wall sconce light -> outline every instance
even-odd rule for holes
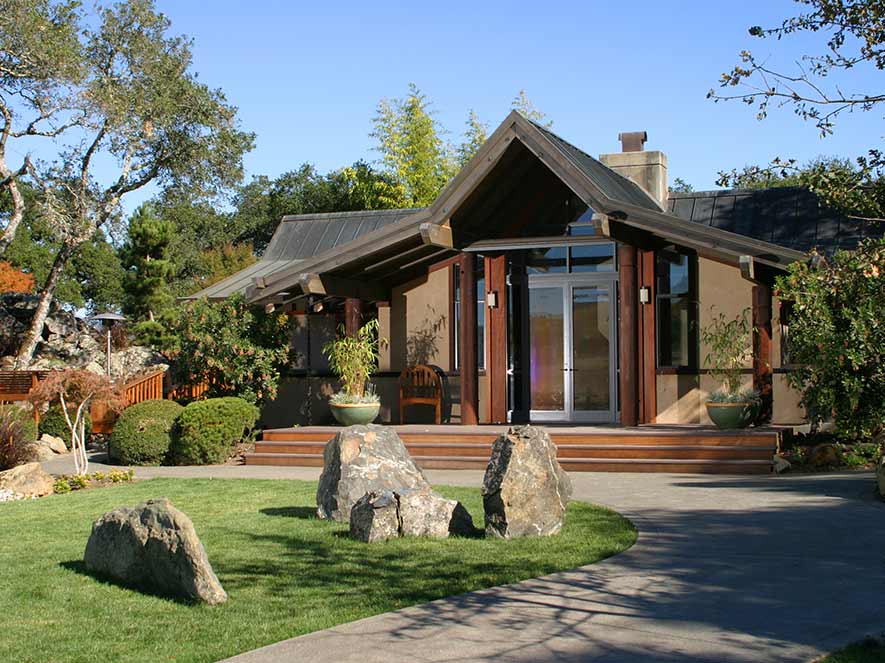
[[[650,287],[644,286],[639,288],[639,300],[640,304],[650,304]]]
[[[486,298],[488,308],[498,308],[498,295],[497,291],[492,291],[487,293]]]

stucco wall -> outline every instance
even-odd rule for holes
[[[752,306],[752,284],[741,277],[739,268],[699,257],[698,270],[699,323],[701,327],[708,325],[713,318],[721,313],[731,319]],[[684,423],[707,424],[711,423],[703,405],[709,394],[719,388],[719,383],[710,376],[657,374],[657,423]],[[699,360],[702,367],[706,367],[705,360],[710,348],[701,341],[699,349]],[[745,389],[752,388],[752,374],[743,376],[742,384]],[[747,361],[746,368],[752,369],[752,361]]]
[[[439,269],[429,273],[426,277],[393,289],[389,314],[389,370],[399,371],[409,365],[419,364],[434,364],[446,370],[451,370],[449,345],[450,285],[451,269]]]

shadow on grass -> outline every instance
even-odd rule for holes
[[[271,516],[293,518],[308,520],[317,520],[316,508],[312,507],[298,506],[293,506],[289,507],[272,507],[260,509],[259,512],[264,515]]]
[[[86,568],[85,563],[81,560],[71,560],[58,563],[60,567],[86,577],[103,584],[133,591],[183,605],[200,605],[199,601],[162,592],[145,584],[131,583],[125,583],[107,575],[93,572]]]

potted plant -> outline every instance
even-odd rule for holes
[[[708,349],[708,353],[704,360],[711,374],[721,385],[721,389],[712,393],[705,405],[710,418],[719,429],[744,428],[751,424],[758,415],[761,400],[758,393],[752,390],[741,390],[741,379],[744,367],[752,361],[752,334],[753,328],[748,318],[750,309],[746,309],[732,319],[722,313],[712,316],[710,323],[701,329],[701,339]]]
[[[341,424],[346,426],[371,423],[377,417],[380,410],[380,400],[374,389],[374,385],[368,384],[368,377],[377,369],[380,343],[387,342],[379,338],[379,325],[376,318],[362,326],[355,335],[347,335],[342,326],[338,338],[325,344],[322,352],[328,357],[331,369],[340,379],[342,390],[330,397],[330,407],[334,417]]]

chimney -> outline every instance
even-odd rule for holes
[[[667,156],[661,151],[644,151],[644,145],[647,140],[647,133],[643,131],[621,132],[618,137],[622,145],[622,153],[600,154],[600,161],[611,169],[634,182],[643,189],[665,209],[669,193],[667,178]]]

